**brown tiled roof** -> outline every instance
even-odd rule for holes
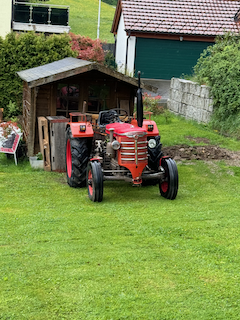
[[[116,32],[117,27],[120,14],[118,11],[122,11],[124,17],[125,29],[127,32],[136,33],[142,32],[159,34],[168,34],[189,35],[214,36],[223,34],[226,31],[238,32],[238,25],[234,20],[234,18],[240,8],[240,1],[222,0],[119,0],[112,28],[112,32]]]

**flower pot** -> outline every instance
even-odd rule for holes
[[[38,160],[36,156],[32,156],[34,157],[29,157],[30,164],[32,168],[37,169],[42,169],[44,168],[44,164],[43,160]]]

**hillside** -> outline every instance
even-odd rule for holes
[[[66,5],[70,6],[70,16],[69,23],[71,27],[71,32],[82,35],[87,36],[95,40],[97,36],[98,11],[99,1],[97,0],[51,0],[47,3],[49,4]],[[114,37],[110,32],[115,11],[114,7],[103,2],[101,4],[100,36],[100,40],[105,40],[110,43],[114,43]]]

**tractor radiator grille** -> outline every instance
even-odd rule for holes
[[[125,137],[121,139],[120,159],[123,165],[126,162],[136,163],[137,164],[147,160],[148,159],[147,148],[147,139],[144,135],[144,137],[140,137],[130,138]]]

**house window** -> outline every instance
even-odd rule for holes
[[[57,110],[56,114],[59,115],[66,116],[64,117],[69,117],[69,113],[78,111],[79,101],[79,85],[75,84],[64,84],[60,83],[62,84],[58,84],[57,95]]]
[[[90,85],[88,91],[88,112],[98,113],[98,112],[109,108],[109,101],[110,89],[108,86],[104,85]]]

